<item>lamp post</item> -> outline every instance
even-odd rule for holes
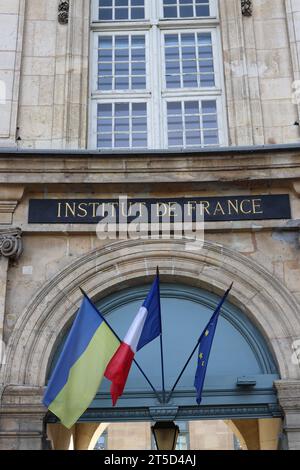
[[[173,450],[175,449],[179,433],[179,428],[174,422],[170,421],[162,421],[160,422],[156,422],[154,426],[151,427],[155,439],[157,450]]]

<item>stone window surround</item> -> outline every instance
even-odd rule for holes
[[[185,19],[159,20],[163,15],[162,4],[161,0],[146,2],[146,20],[127,22],[118,22],[114,21],[104,22],[97,21],[97,12],[98,0],[92,0],[92,8],[90,70],[90,91],[91,95],[89,117],[89,133],[88,146],[93,149],[97,148],[97,103],[110,99],[110,103],[125,99],[131,101],[137,99],[148,104],[148,148],[153,149],[168,148],[167,129],[167,123],[166,102],[177,97],[181,101],[187,98],[200,97],[204,100],[213,99],[217,101],[218,111],[219,144],[225,147],[228,143],[226,108],[225,104],[223,62],[221,55],[221,41],[219,27],[219,16],[215,0],[211,0],[211,17],[198,19]],[[106,34],[115,31],[121,31],[125,34],[130,34],[134,31],[145,34],[149,46],[146,49],[147,75],[151,85],[147,84],[147,90],[143,92],[132,91],[119,93],[115,91],[105,92],[97,90],[97,68],[98,38],[99,34]],[[181,88],[175,91],[164,88],[165,74],[163,43],[163,37],[166,32],[177,32],[180,27],[182,32],[193,32],[197,31],[212,32],[216,86],[208,89],[192,88]],[[151,51],[163,51],[160,55],[150,53]]]
[[[229,145],[242,145],[265,144],[264,135],[263,112],[261,103],[258,98],[255,102],[251,99],[257,88],[259,79],[256,75],[249,78],[248,73],[247,58],[251,51],[247,51],[247,34],[254,34],[255,4],[252,17],[242,15],[241,0],[230,0],[230,2],[219,1],[219,9],[223,52],[226,56],[227,64],[225,68],[226,111],[229,130]],[[54,93],[64,89],[64,100],[62,105],[64,109],[64,119],[62,124],[61,135],[56,133],[53,144],[56,148],[88,148],[88,126],[89,117],[87,91],[88,87],[88,67],[90,31],[89,24],[91,15],[90,2],[83,0],[72,0],[70,4],[69,21],[68,25],[62,25],[57,22],[57,27],[62,42],[66,42],[66,65],[60,73],[64,80],[64,85],[59,81],[55,82]],[[20,76],[23,42],[23,34],[25,17],[24,10],[24,0],[19,0],[19,21],[17,45],[17,57],[15,68],[13,72],[14,76],[13,98],[10,116],[10,129],[8,134],[0,136],[0,146],[15,146],[20,111],[17,107],[20,87]],[[295,35],[295,29],[297,25],[297,12],[293,2],[289,0],[284,0],[287,16],[288,36],[291,52],[291,61],[295,80],[299,80],[300,76],[299,67],[300,60],[299,56],[300,44]],[[238,85],[242,77],[236,77],[230,67],[230,63],[234,63],[234,68],[243,71],[243,89]],[[233,20],[236,26],[232,28]],[[300,104],[297,109],[300,114]],[[241,122],[241,108],[243,117]]]

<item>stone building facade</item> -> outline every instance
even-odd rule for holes
[[[0,382],[0,449],[39,449],[46,443],[45,410],[41,401],[50,365],[62,335],[76,311],[81,298],[80,286],[97,302],[113,293],[145,285],[159,263],[162,282],[189,286],[220,296],[234,282],[229,299],[232,305],[240,309],[262,336],[276,364],[278,377],[274,382],[280,413],[262,420],[258,412],[245,428],[238,415],[224,414],[248,448],[278,447],[278,422],[282,424],[280,446],[300,450],[300,268],[299,245],[300,195],[300,148],[298,82],[300,78],[300,2],[296,0],[232,0],[190,3],[196,16],[189,22],[176,2],[177,21],[162,17],[173,2],[157,2],[142,24],[119,21],[123,36],[141,38],[143,30],[149,35],[148,51],[153,52],[162,31],[168,41],[181,40],[181,57],[189,52],[183,42],[191,32],[200,44],[211,31],[216,52],[214,85],[203,91],[200,79],[213,75],[199,62],[197,72],[189,72],[189,81],[198,80],[199,88],[186,90],[183,66],[174,74],[182,80],[179,93],[167,87],[128,94],[114,90],[114,97],[101,81],[101,51],[99,56],[98,87],[94,85],[95,67],[93,43],[100,37],[114,37],[116,27],[100,17],[111,13],[109,6],[97,15],[98,2],[86,0],[54,1],[40,0],[1,0],[0,5],[0,331],[1,357]],[[45,222],[42,205],[33,223],[28,214],[31,201],[116,200],[121,194],[130,198],[159,200],[207,198],[242,198],[241,217],[231,217],[219,206],[205,223],[205,242],[201,251],[188,250],[184,239],[102,240],[96,236],[94,223],[80,221],[85,205],[72,221],[73,205],[69,211],[70,219]],[[207,134],[202,114],[201,145],[189,144],[196,136],[186,130],[177,138],[164,115],[170,103],[200,100],[217,103],[216,132],[208,124]],[[119,148],[117,131],[105,139],[101,133],[101,104],[109,104],[111,111],[127,99],[130,104],[130,126],[135,125],[134,104],[145,102],[150,110],[146,138],[141,130],[126,137],[130,148]],[[73,432],[80,448],[87,448],[99,425],[81,422]],[[155,86],[158,72],[155,53],[147,66],[148,78]],[[274,216],[274,204],[280,215],[282,195],[287,196],[291,215]],[[262,208],[256,199],[271,197],[266,216],[251,217]],[[57,438],[58,426],[52,423],[48,428],[48,437]],[[211,7],[210,14],[196,15],[196,7]],[[149,138],[144,149],[133,142]],[[181,118],[187,120],[185,104],[181,104]],[[127,1],[127,9],[142,9]],[[134,80],[132,67],[128,78]]]

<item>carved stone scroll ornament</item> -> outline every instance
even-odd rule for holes
[[[22,233],[21,229],[17,228],[7,228],[1,229],[0,227],[0,259],[2,255],[3,256],[13,260],[17,260],[21,256],[23,249],[22,239],[21,237]]]
[[[69,4],[69,0],[67,1],[60,1],[59,5],[58,6],[58,22],[63,25],[68,24],[69,18],[69,10],[70,6]]]
[[[245,16],[252,16],[253,11],[252,4],[252,0],[241,0],[242,15]]]

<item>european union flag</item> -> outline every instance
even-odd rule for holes
[[[194,385],[196,389],[197,393],[197,403],[200,404],[202,399],[202,394],[203,386],[205,378],[207,366],[212,345],[219,316],[222,306],[226,299],[232,287],[232,284],[229,289],[225,293],[223,297],[217,307],[209,322],[206,326],[201,335],[199,340],[198,363],[196,372]]]

